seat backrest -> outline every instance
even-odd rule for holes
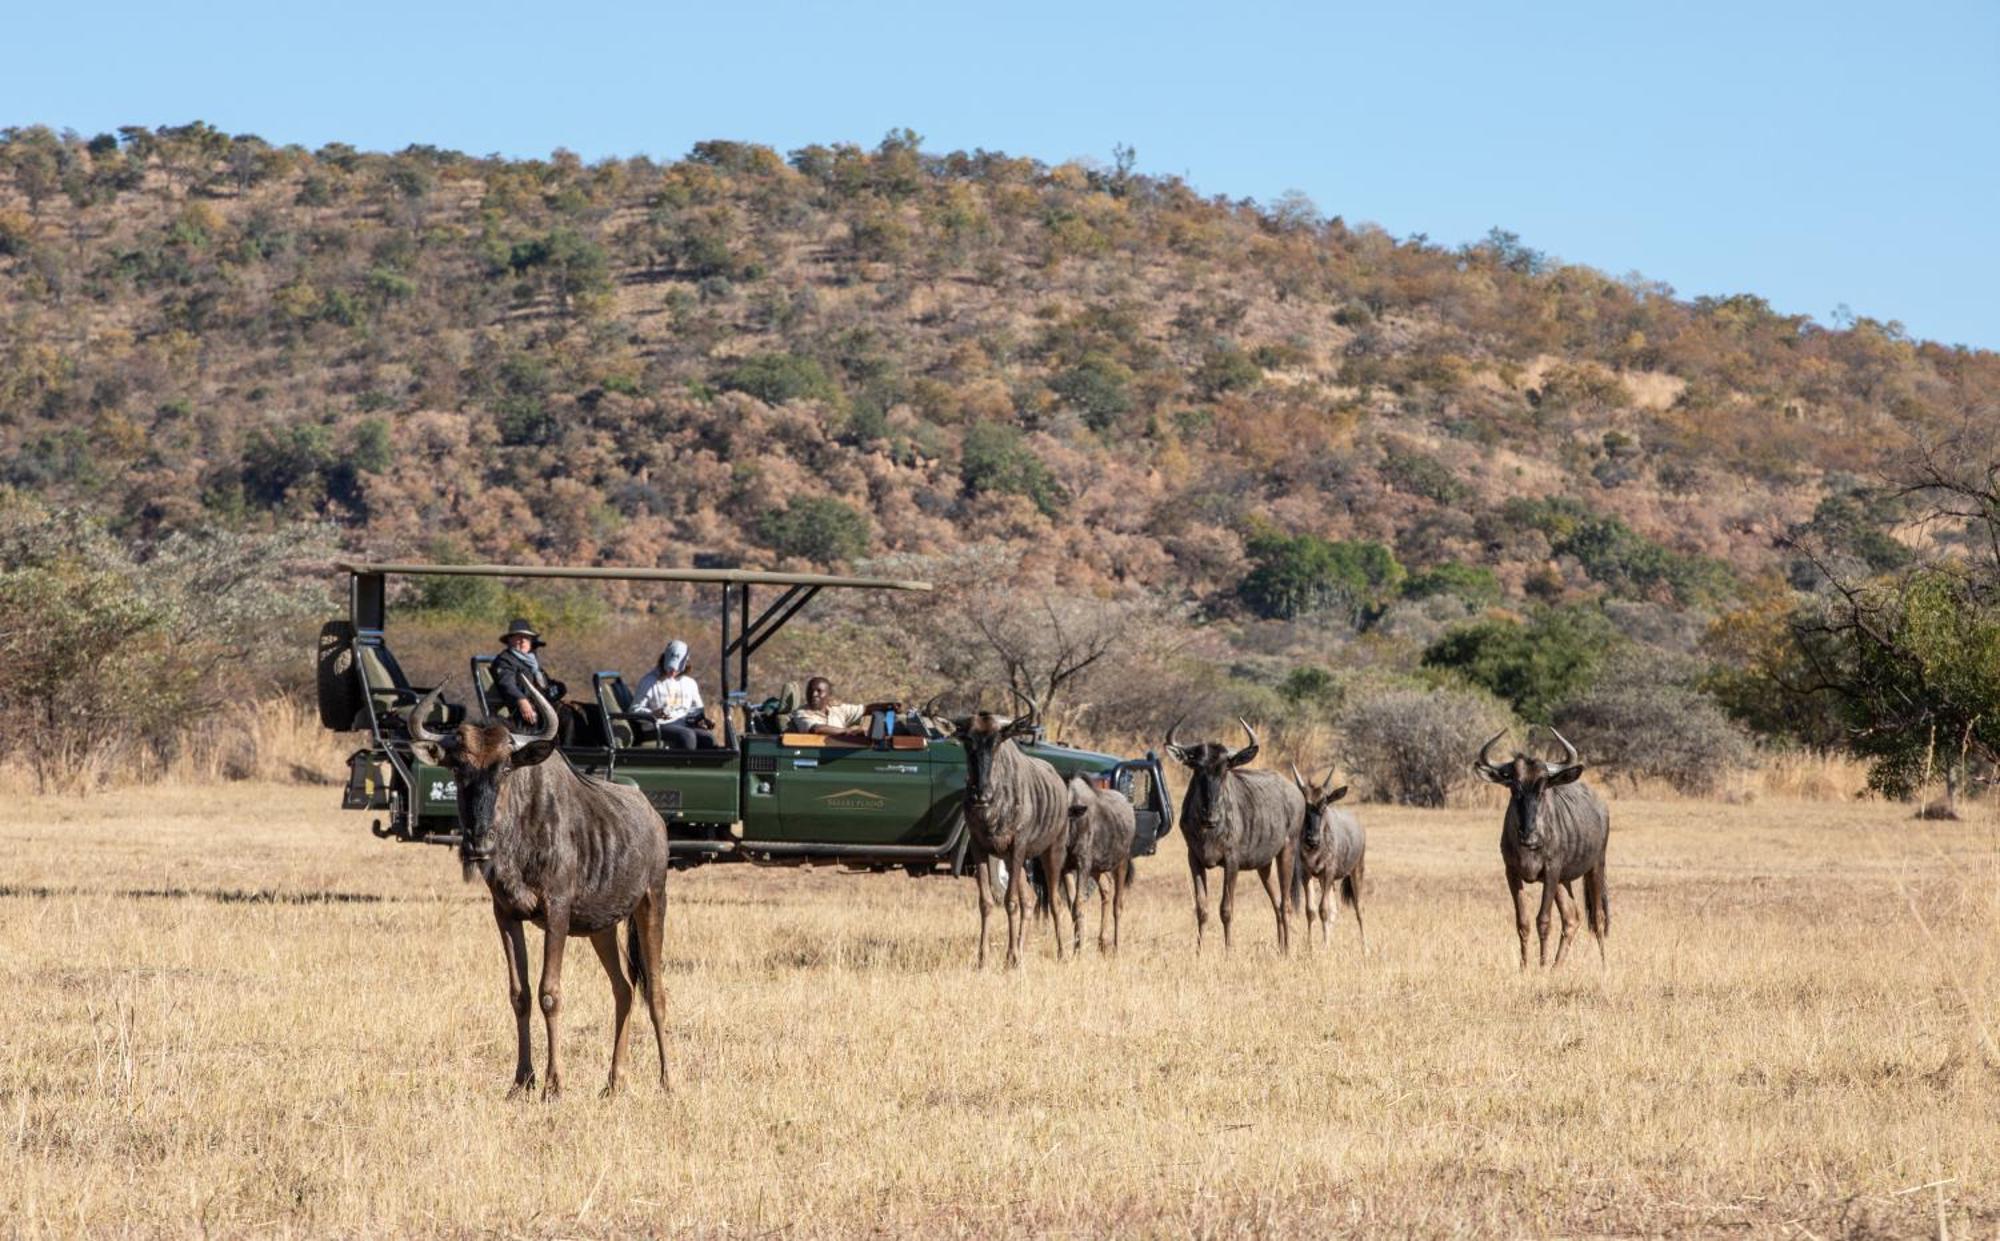
[[[371,641],[356,644],[357,663],[364,684],[371,695],[392,705],[400,692],[409,690],[410,686],[399,665],[387,648]]]
[[[477,702],[486,713],[499,713],[505,704],[495,702],[494,689],[495,683],[492,665],[494,659],[493,655],[474,655],[469,661]]]
[[[613,743],[620,748],[628,748],[634,745],[636,738],[630,722],[616,717],[631,712],[631,695],[619,673],[610,671],[598,671],[593,677],[596,698],[608,727],[608,733]]]

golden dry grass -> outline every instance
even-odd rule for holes
[[[1370,960],[1359,959],[1350,920],[1327,951],[1280,960],[1254,878],[1242,891],[1237,952],[1194,957],[1180,839],[1141,867],[1121,959],[1054,963],[1043,928],[1021,973],[972,972],[973,896],[966,882],[717,868],[673,878],[667,965],[676,1089],[595,1097],[608,1055],[609,989],[589,952],[569,955],[569,1096],[551,1105],[505,1101],[512,1040],[497,939],[482,898],[443,851],[377,843],[329,790],[237,784],[218,793],[169,786],[72,801],[15,799],[0,829],[0,957],[11,1015],[0,1057],[1,1204],[8,1233],[696,1235],[1418,1233],[1936,1233],[1992,1235],[2000,1214],[2000,861],[1992,819],[1926,825],[1887,805],[1620,803],[1614,809],[1610,964],[1588,948],[1561,975],[1518,975],[1491,811],[1361,811],[1371,833]]]

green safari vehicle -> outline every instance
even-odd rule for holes
[[[750,700],[751,656],[825,588],[928,592],[925,582],[725,569],[643,569],[543,566],[343,563],[350,614],[323,626],[317,651],[319,713],[325,728],[366,734],[350,758],[342,808],[374,812],[373,832],[384,839],[445,844],[457,841],[456,787],[451,772],[421,763],[411,751],[407,717],[429,690],[409,682],[388,645],[386,579],[406,574],[698,583],[717,588],[722,742],[718,749],[670,749],[651,741],[618,670],[596,671],[587,698],[572,686],[569,698],[583,718],[564,754],[582,772],[639,788],[669,824],[672,861],[679,868],[709,863],[834,864],[872,872],[900,868],[911,874],[965,874],[973,859],[962,810],[965,769],[963,749],[948,736],[885,735],[868,741],[787,732],[779,698]],[[1157,755],[1126,759],[1036,740],[1024,747],[1067,776],[1081,773],[1125,792],[1137,811],[1134,856],[1150,855],[1172,826],[1172,808]],[[472,704],[440,703],[426,724],[437,730],[483,714],[490,653],[471,657]],[[775,591],[761,610],[753,609],[753,591]]]

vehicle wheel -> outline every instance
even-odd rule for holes
[[[337,731],[350,731],[363,708],[361,682],[355,663],[353,641],[355,630],[350,621],[335,619],[323,625],[319,637],[317,656],[317,693],[319,714],[322,726]]]

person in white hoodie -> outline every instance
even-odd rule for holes
[[[647,715],[656,720],[661,743],[664,747],[678,749],[713,748],[715,743],[704,715],[704,703],[696,680],[688,674],[689,654],[686,642],[676,639],[666,646],[655,665],[641,681],[632,709],[635,714]]]

